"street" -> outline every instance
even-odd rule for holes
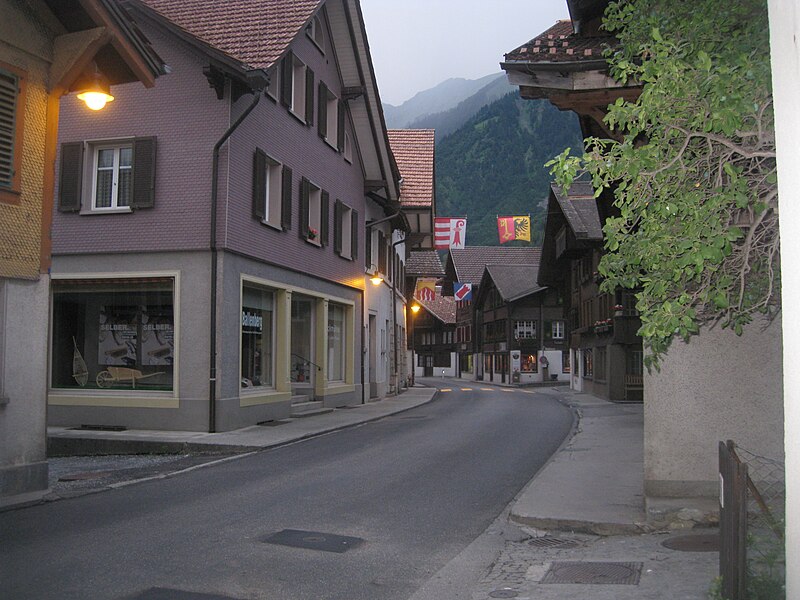
[[[4,598],[153,599],[157,598],[394,599],[407,599],[436,572],[480,535],[557,449],[573,425],[571,411],[550,396],[522,390],[486,388],[476,385],[451,387],[430,404],[363,425],[174,477],[0,514],[0,586]],[[299,530],[294,539],[310,549],[264,541],[280,531],[284,541],[293,542],[283,530]]]

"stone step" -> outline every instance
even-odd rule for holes
[[[293,418],[300,418],[324,414],[334,411],[330,408],[324,408],[322,401],[304,401],[306,402],[292,403],[290,416]]]

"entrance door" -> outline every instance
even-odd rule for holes
[[[375,315],[370,314],[368,326],[369,342],[369,354],[368,361],[370,392],[370,398],[378,397],[377,382],[377,357],[378,347],[377,324]]]
[[[293,295],[292,300],[291,355],[291,381],[294,388],[313,388],[318,361],[314,357],[314,300],[300,295]]]

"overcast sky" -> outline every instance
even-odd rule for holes
[[[552,26],[559,19],[569,18],[565,0],[360,0],[382,101],[397,106],[420,91],[428,89],[449,78],[458,77],[474,79],[500,71],[499,65],[505,54]]]

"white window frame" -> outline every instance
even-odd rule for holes
[[[344,135],[343,148],[342,153],[344,158],[347,162],[352,164],[353,156],[352,141],[349,132],[345,129]]]
[[[537,335],[537,321],[514,321],[514,335],[515,339],[536,339]]]
[[[338,151],[338,129],[339,117],[338,113],[339,109],[339,99],[328,89],[326,108],[326,132],[325,141],[332,147]]]
[[[119,177],[121,168],[129,170],[133,178],[133,141],[129,140],[115,143],[90,143],[92,160],[90,166],[92,175],[91,180],[91,212],[131,212],[130,202],[133,196],[128,198],[128,205],[119,205]],[[113,165],[109,168],[113,170],[112,181],[111,205],[107,207],[97,207],[97,183],[100,151],[113,150]],[[131,164],[126,167],[120,167],[120,153],[121,149],[129,149],[131,153]],[[129,188],[132,193],[132,181]]]
[[[340,206],[340,222],[338,225],[340,229],[341,250],[340,255],[343,258],[352,260],[352,221],[353,209],[349,206],[343,203]]]
[[[551,327],[552,339],[557,340],[563,340],[565,336],[565,322],[562,320],[556,320],[551,322]]]
[[[323,22],[318,13],[312,19],[306,27],[306,34],[322,53],[325,54],[324,45],[324,38],[325,40]]]
[[[327,333],[327,348],[328,352],[327,363],[327,379],[328,383],[344,382],[347,378],[348,365],[347,361],[348,333],[347,328],[348,324],[347,311],[347,306],[329,301],[328,306],[328,323],[326,323]],[[341,311],[341,338],[337,347],[332,347],[331,342],[332,342],[330,324],[330,313],[335,310]],[[333,373],[332,359],[336,353],[340,354],[339,359],[341,367],[341,373]]]

